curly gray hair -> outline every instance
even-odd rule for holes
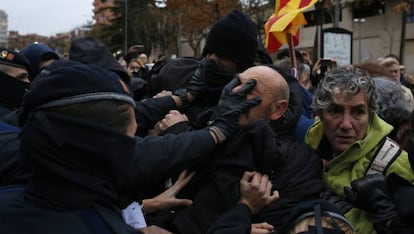
[[[377,105],[375,87],[374,82],[370,76],[365,72],[359,69],[351,67],[338,67],[326,73],[323,79],[319,84],[315,93],[314,98],[312,103],[312,107],[316,113],[321,114],[323,110],[332,104],[333,100],[333,94],[344,91],[348,94],[355,95],[362,91],[364,92],[367,98],[367,102],[369,114],[371,119],[377,109]]]

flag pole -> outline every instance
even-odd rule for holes
[[[295,48],[294,44],[293,35],[291,33],[287,33],[286,35],[287,37],[289,49],[289,55],[291,60],[292,68],[292,74],[295,78],[299,78],[297,76],[297,65],[295,52]]]

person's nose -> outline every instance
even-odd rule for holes
[[[350,114],[348,113],[344,113],[341,123],[340,127],[343,129],[347,130],[352,129],[352,118]]]

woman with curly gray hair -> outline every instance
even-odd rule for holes
[[[346,217],[355,227],[358,233],[399,233],[403,230],[412,229],[409,225],[402,224],[403,220],[413,220],[414,205],[397,203],[393,200],[394,196],[410,197],[414,196],[414,172],[409,162],[408,156],[405,151],[396,151],[394,159],[389,166],[384,168],[384,173],[378,172],[367,175],[372,163],[387,137],[394,128],[375,113],[378,107],[374,80],[359,69],[348,67],[335,69],[326,73],[325,77],[320,83],[315,93],[312,105],[318,117],[314,124],[308,130],[305,141],[308,145],[320,152],[326,166],[324,176],[327,188],[324,198],[338,206],[342,210]],[[404,181],[404,190],[403,194],[391,194],[395,191],[403,191],[394,186],[390,191],[387,180],[394,181]],[[396,207],[403,207],[411,212],[403,213]],[[392,142],[390,148],[398,148],[396,143]],[[397,227],[396,222],[402,225]]]

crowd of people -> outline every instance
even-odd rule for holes
[[[61,57],[47,45],[36,43],[28,45],[21,53],[0,47],[0,233],[172,233],[183,234],[206,233],[214,234],[235,233],[414,233],[414,206],[411,200],[414,194],[414,102],[412,86],[397,57],[390,54],[375,61],[339,67],[332,61],[327,65],[321,58],[313,64],[308,54],[295,51],[296,65],[292,65],[291,51],[280,48],[274,61],[257,38],[257,26],[245,13],[234,10],[213,24],[208,34],[201,58],[181,58],[167,59],[163,54],[150,67],[147,56],[139,46],[132,46],[123,57],[114,56],[102,42],[92,37],[73,39],[67,58]]]

